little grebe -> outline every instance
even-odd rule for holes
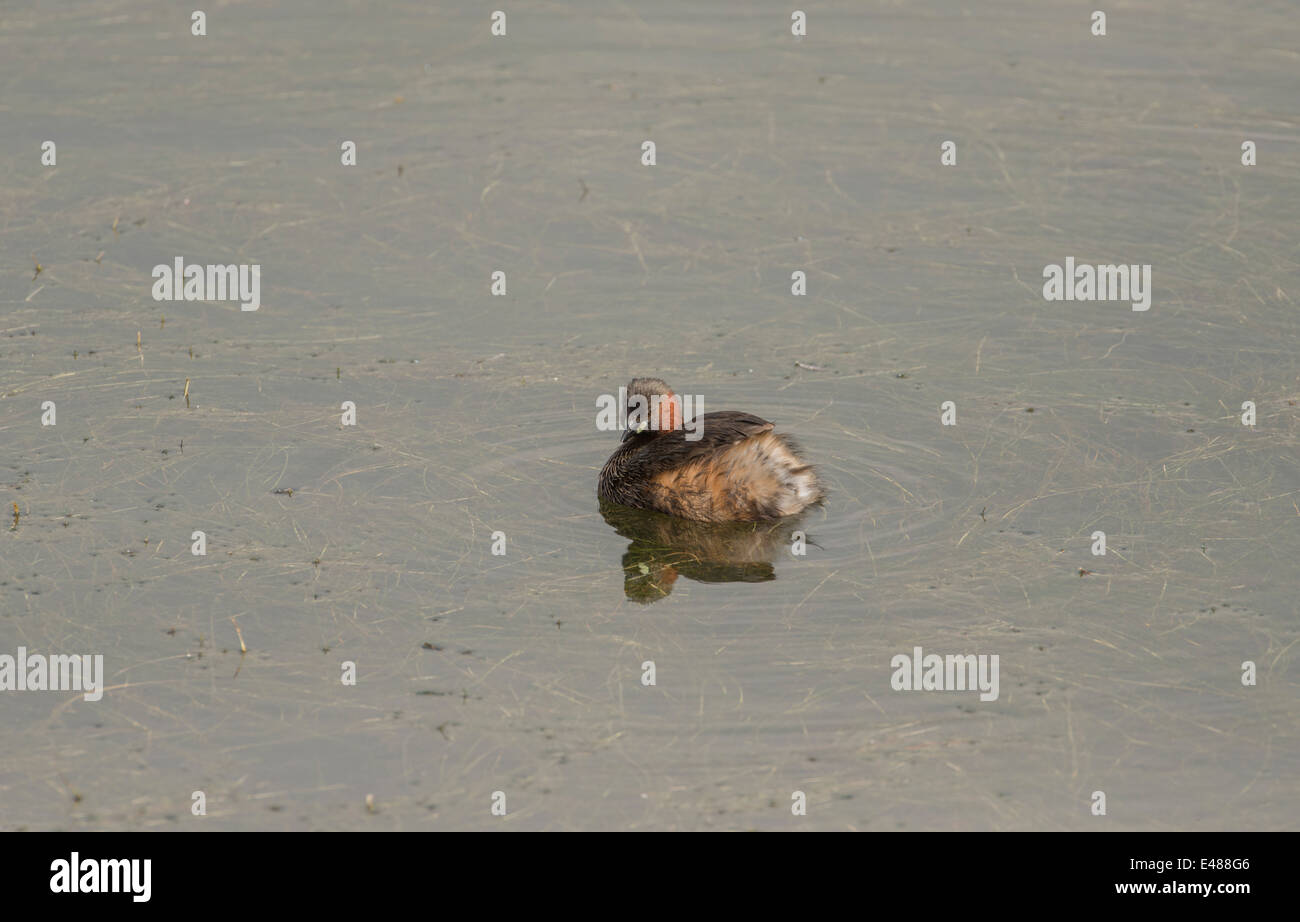
[[[680,418],[680,403],[666,383],[656,378],[635,378],[628,385],[629,421],[637,417],[641,397],[647,406],[655,402],[659,408],[658,426],[630,422],[619,448],[609,458],[599,475],[598,496],[607,501],[705,522],[734,522],[773,520],[798,513],[823,499],[825,492],[813,468],[802,459],[799,447],[789,437],[773,433],[774,424],[751,414],[737,411],[710,412],[692,422],[701,437],[690,441]]]

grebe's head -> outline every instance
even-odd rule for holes
[[[666,383],[659,378],[640,377],[632,379],[627,386],[627,416],[628,424],[623,436],[623,442],[644,431],[653,435],[681,428],[683,424],[680,400]]]

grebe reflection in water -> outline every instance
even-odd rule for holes
[[[788,517],[778,521],[714,524],[679,518],[651,510],[636,509],[602,499],[599,510],[607,523],[631,542],[623,556],[624,588],[627,599],[647,605],[670,594],[679,575],[701,582],[765,582],[776,578],[774,562],[780,554],[790,555],[794,532],[800,529],[800,516]]]

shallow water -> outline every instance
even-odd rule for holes
[[[1072,829],[1295,828],[1300,757],[1296,581],[1300,515],[1295,216],[1300,174],[1294,106],[1300,27],[1289,5],[1144,2],[1112,13],[1105,40],[1071,4],[835,3],[812,10],[807,40],[788,36],[789,9],[771,4],[636,3],[511,7],[506,39],[491,39],[484,11],[400,3],[243,4],[211,10],[204,39],[168,3],[33,4],[0,20],[2,272],[0,276],[0,499],[21,513],[0,539],[0,651],[102,652],[109,690],[96,704],[66,692],[0,692],[0,825],[4,828]],[[595,400],[637,374],[656,374],[707,405],[759,413],[803,442],[833,491],[805,520],[807,556],[764,545],[774,579],[717,582],[657,531],[648,557],[601,516],[594,478],[618,436],[595,429]],[[175,259],[262,265],[262,310],[225,302],[155,303],[150,269]],[[1065,260],[1153,264],[1153,306],[1043,300],[1042,267]],[[913,650],[999,654],[1001,695],[892,691],[890,658]],[[657,598],[628,598],[624,557],[647,565]],[[1239,165],[1241,139],[1258,138],[1259,166]],[[339,166],[341,140],[358,142],[358,166]],[[57,140],[58,166],[39,166],[39,144]],[[958,166],[938,166],[944,139],[957,141]],[[808,272],[808,296],[790,296],[793,270]],[[658,165],[639,165],[642,140],[656,140]],[[194,529],[208,533],[207,557],[188,553]],[[340,427],[342,401],[357,403],[357,428]],[[942,401],[957,403],[957,426],[939,425]],[[39,425],[43,400],[56,401],[57,426]],[[1240,425],[1242,401],[1258,404],[1257,426]],[[808,816],[790,815],[794,790],[808,794]],[[496,269],[507,272],[507,296],[488,294]],[[206,792],[207,816],[190,815],[191,792]],[[1241,685],[1242,661],[1258,664],[1258,685]],[[1107,556],[1089,553],[1094,530],[1107,532]],[[1107,816],[1090,815],[1092,792],[1106,792]],[[492,792],[506,792],[508,815],[490,814]],[[357,663],[358,684],[340,683],[342,662]]]

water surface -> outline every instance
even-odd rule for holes
[[[1112,12],[1108,37],[1091,38],[1081,8],[1066,3],[834,3],[811,9],[809,38],[792,38],[784,5],[633,2],[511,6],[506,39],[492,39],[484,10],[413,3],[249,3],[210,9],[207,37],[190,37],[188,13],[158,2],[30,3],[1,20],[0,501],[19,504],[19,525],[0,536],[0,651],[102,652],[110,688],[98,704],[66,692],[1,694],[0,825],[9,829],[1275,829],[1297,825],[1296,557],[1300,556],[1300,364],[1296,347],[1297,21],[1289,5],[1143,2]],[[711,545],[665,564],[681,535],[625,536],[600,513],[594,478],[618,436],[595,429],[596,397],[649,373],[717,408],[754,411],[802,441],[830,484],[831,499],[804,519],[809,553],[745,545],[762,578],[721,580]],[[1042,299],[1042,267],[1066,259],[1153,265],[1153,308]],[[262,310],[225,302],[155,303],[150,269],[175,259],[262,265]],[[913,650],[1000,655],[1000,697],[891,691],[891,657]],[[643,562],[659,597],[627,595]],[[1258,140],[1259,166],[1239,165],[1244,138]],[[958,166],[939,167],[942,141],[958,143]],[[58,142],[58,167],[38,163],[44,139]],[[340,166],[341,141],[357,142],[358,166]],[[792,271],[808,273],[808,296],[790,296]],[[342,401],[356,402],[358,427],[340,427]],[[207,557],[189,554],[193,530],[207,532]],[[56,401],[57,426],[39,426],[43,400]],[[808,816],[790,815],[794,790],[808,794]],[[1092,792],[1107,793],[1107,817],[1090,815]],[[956,402],[957,426],[938,424],[944,400]],[[1239,422],[1243,400],[1259,407],[1254,429]],[[206,792],[207,816],[190,815],[192,791]],[[639,164],[645,139],[656,141],[658,165]],[[493,271],[507,273],[507,295],[489,295]],[[1095,530],[1109,536],[1104,559],[1089,553]],[[1244,660],[1258,665],[1258,685],[1241,685]]]

